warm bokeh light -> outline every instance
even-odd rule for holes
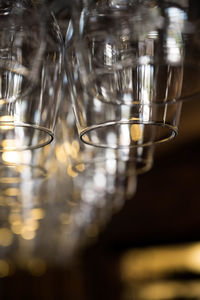
[[[0,231],[0,246],[7,247],[11,245],[13,241],[13,235],[11,231],[12,230],[10,230],[7,228],[1,228]]]
[[[75,166],[75,167],[78,172],[83,172],[85,169],[85,165],[82,163],[80,163]]]
[[[16,213],[11,213],[8,218],[10,223],[12,224],[16,224],[20,222],[21,224],[22,220],[21,215]]]
[[[31,216],[33,220],[39,220],[44,218],[45,216],[45,211],[43,209],[39,208],[35,208],[31,210]]]
[[[13,197],[19,196],[21,194],[20,189],[16,188],[9,188],[5,190],[4,193],[6,196]]]
[[[0,106],[6,104],[7,102],[7,100],[5,99],[0,99]]]
[[[4,116],[0,116],[0,122],[1,130],[9,130],[14,128],[13,124],[11,123],[14,122],[15,119],[14,116],[10,115],[6,115]]]
[[[139,278],[143,278],[151,276],[164,276],[169,273],[174,272],[190,271],[193,272],[200,273],[200,243],[181,246],[170,246],[144,249],[136,250],[129,251],[122,257],[121,264],[122,277],[128,280]]]
[[[78,174],[78,173],[74,171],[73,172],[72,165],[69,165],[67,169],[67,172],[69,176],[73,178],[79,175]]]
[[[4,148],[12,150],[17,148],[17,141],[13,139],[4,139],[6,140],[2,140],[1,144],[3,148]]]
[[[59,162],[64,163],[67,161],[67,157],[64,149],[62,146],[57,146],[56,149],[56,157]]]
[[[131,139],[136,142],[142,139],[142,135],[143,131],[142,132],[141,125],[139,124],[132,124],[131,127]]]
[[[24,221],[24,225],[26,229],[26,230],[33,231],[37,230],[39,228],[39,224],[37,220],[29,219],[28,219]]]
[[[76,159],[78,155],[79,150],[79,146],[77,145],[77,141],[76,140],[72,142],[70,149],[70,155],[71,155],[73,159]]]
[[[16,184],[20,182],[20,178],[18,177],[1,177],[0,179],[0,183],[5,184]]]
[[[28,228],[25,226],[23,226],[20,233],[23,239],[27,240],[31,240],[34,239],[36,234],[35,231],[34,231],[28,227]]]
[[[76,140],[75,139],[72,143],[72,148],[73,146],[74,150],[75,148],[78,153],[80,149],[80,145],[78,141]]]
[[[79,153],[80,149],[80,147],[79,143],[75,140],[73,140],[72,143],[69,143],[68,141],[63,144],[63,148],[65,152],[65,156],[66,155],[74,159],[75,160],[79,159],[78,158]]]
[[[150,283],[152,282],[144,284],[141,289],[137,292],[137,299],[146,300],[163,300],[170,299],[168,300],[175,299],[199,299],[200,293],[200,282],[197,280],[193,280],[185,282],[180,280],[163,280]],[[126,299],[130,299],[132,300],[131,295]],[[133,295],[135,294],[133,289]]]
[[[200,243],[199,243],[192,245],[189,251],[191,251],[188,253],[190,253],[187,258],[187,260],[188,264],[194,272],[200,273]]]
[[[22,228],[23,226],[21,222],[19,221],[20,222],[15,222],[15,223],[11,225],[11,229],[14,234],[19,235],[21,234]]]
[[[123,294],[123,300],[130,300],[134,299],[141,300],[150,300],[185,299],[199,299],[200,295],[200,282],[199,278],[200,272],[200,243],[196,243],[192,244],[179,245],[150,247],[146,248],[127,251],[122,257],[120,265],[121,273],[121,279],[124,285]]]
[[[2,160],[6,163],[10,164],[14,163],[12,164],[22,163],[23,161],[23,154],[22,152],[14,151],[6,151],[2,153]],[[4,142],[4,147],[8,147],[6,146],[12,147],[12,144],[13,140],[4,140],[2,143]],[[15,146],[14,144],[13,147]]]

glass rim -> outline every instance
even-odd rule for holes
[[[50,129],[43,127],[39,125],[13,121],[0,121],[0,130],[12,130],[18,128],[23,128],[36,130],[42,132],[46,134],[47,138],[45,141],[40,141],[34,145],[20,146],[14,146],[8,147],[10,146],[1,147],[0,145],[0,153],[4,152],[15,151],[21,151],[32,150],[44,147],[52,142],[54,138],[54,134]]]
[[[82,142],[88,145],[101,148],[121,149],[132,148],[144,147],[151,146],[169,141],[175,138],[178,134],[178,126],[175,126],[168,124],[160,122],[151,122],[135,120],[131,120],[127,121],[112,121],[101,124],[90,126],[85,129],[81,130],[79,128],[79,135]],[[169,134],[161,139],[153,140],[139,144],[131,145],[111,145],[103,143],[95,143],[91,141],[87,138],[83,138],[89,133],[95,130],[102,129],[106,128],[110,126],[114,126],[119,125],[117,126],[126,125],[135,125],[152,126],[156,126],[157,128],[161,128],[168,129]]]

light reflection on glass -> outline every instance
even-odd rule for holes
[[[27,270],[34,276],[41,276],[45,272],[49,265],[64,265],[85,245],[88,240],[93,241],[109,218],[123,205],[128,184],[126,182],[124,175],[127,163],[116,159],[114,152],[108,148],[105,152],[105,156],[96,156],[95,151],[83,152],[82,146],[74,134],[73,126],[68,130],[64,124],[64,120],[59,120],[56,143],[46,148],[25,152],[8,151],[1,154],[0,175],[0,187],[3,192],[0,198],[0,209],[6,221],[2,227],[0,224],[0,259],[9,258],[17,267]],[[135,168],[131,172],[132,189],[131,196],[135,191],[136,186],[135,175]],[[8,275],[5,271],[1,276],[7,276],[12,272],[8,270]],[[68,115],[69,119],[73,117]]]
[[[169,20],[169,24],[167,30],[166,40],[167,54],[167,58],[169,62],[173,64],[177,64],[182,63],[183,57],[184,44],[183,39],[183,34],[185,23],[184,25],[185,20],[187,17],[186,13],[182,10],[176,7],[170,7],[167,9],[167,13]]]

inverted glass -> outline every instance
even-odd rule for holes
[[[66,68],[71,87],[72,98],[78,130],[81,139],[88,144],[100,147],[120,148],[129,147],[147,146],[169,140],[177,135],[181,105],[175,101],[180,98],[183,80],[183,72],[184,44],[182,38],[181,25],[176,27],[167,14],[164,18],[156,5],[151,7],[149,2],[133,4],[131,0],[122,3],[131,3],[130,7],[117,5],[113,8],[110,2],[97,1],[84,7],[80,12],[75,14],[69,26],[66,37]],[[179,22],[184,22],[180,15]]]
[[[105,148],[93,147],[82,142],[79,138],[78,133],[76,129],[76,122],[75,117],[73,111],[73,107],[70,100],[72,93],[70,84],[66,82],[65,89],[65,96],[62,105],[62,110],[59,115],[59,123],[62,128],[62,138],[64,142],[65,150],[68,158],[68,162],[71,167],[71,171],[75,176],[84,171],[91,170],[95,169],[95,165],[104,165],[104,170],[109,169],[109,164],[112,169],[112,165],[117,166],[121,171],[124,170],[124,175],[128,176],[134,173],[139,174],[146,172],[151,169],[153,164],[154,146],[141,147],[135,147],[131,148],[129,147],[114,149],[111,147]],[[89,174],[92,171],[88,171]]]
[[[62,96],[62,83],[63,73],[62,69],[63,61],[63,46],[62,39],[59,28],[53,15],[46,13],[41,22],[41,17],[39,13],[36,9],[16,6],[7,8],[0,20],[1,27],[0,30],[0,138],[0,152],[7,151],[18,151],[38,148],[46,145],[53,140],[54,131],[58,109]]]

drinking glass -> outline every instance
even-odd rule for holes
[[[72,199],[77,203],[74,207],[71,213],[73,217],[70,227],[77,225],[79,229],[79,239],[85,243],[85,236],[90,235],[89,231],[95,228],[96,236],[101,229],[111,217],[113,213],[119,211],[126,200],[132,198],[136,192],[137,182],[137,175],[135,167],[135,159],[131,159],[129,153],[119,153],[112,149],[101,149],[86,145],[79,140],[75,125],[74,115],[71,107],[68,107],[69,101],[63,101],[66,105],[62,106],[63,110],[59,116],[59,123],[62,128],[62,138],[63,142],[62,147],[58,152],[58,157],[65,157],[65,163],[68,175],[73,179],[73,195]],[[68,108],[67,114],[65,108]],[[63,150],[66,155],[63,156]]]
[[[141,174],[146,172],[151,169],[153,164],[154,146],[141,147],[137,147],[131,148],[130,147],[115,149],[107,147],[105,148],[94,147],[86,144],[82,142],[79,138],[78,133],[76,129],[76,122],[75,117],[73,111],[73,106],[71,103],[70,98],[74,96],[72,96],[72,87],[69,83],[66,78],[65,90],[64,95],[65,93],[64,99],[62,105],[62,110],[59,115],[59,119],[62,127],[62,132],[64,144],[68,158],[71,169],[74,174],[82,172],[87,169],[91,169],[95,168],[95,164],[99,164],[105,165],[104,169],[106,170],[107,168],[106,164],[113,164],[117,166],[124,165],[124,174],[128,176],[132,172],[137,174]],[[81,98],[81,90],[79,90],[80,96]]]
[[[181,108],[181,104],[175,101],[181,96],[183,77],[183,64],[184,50],[181,32],[183,24],[183,17],[179,16],[177,27],[168,15],[162,16],[161,12],[155,3],[146,2],[119,1],[118,6],[111,1],[106,2],[96,1],[84,6],[82,10],[74,13],[66,35],[66,68],[71,88],[72,99],[78,131],[82,141],[88,144],[100,147],[120,148],[146,146],[166,141],[175,137],[177,133]]]
[[[16,6],[7,7],[0,19],[0,119],[0,152],[5,151],[18,151],[38,148],[46,145],[53,140],[54,131],[58,110],[62,97],[63,59],[63,44],[61,34],[55,18],[52,14],[46,12],[42,19],[38,10],[30,7]]]

